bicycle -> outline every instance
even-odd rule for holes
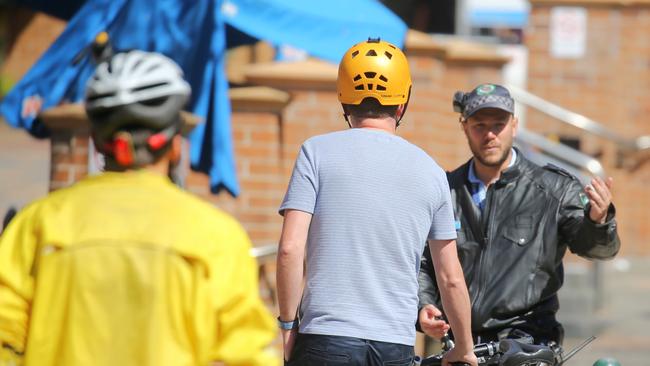
[[[597,337],[592,336],[581,344],[565,355],[561,346],[554,343],[547,345],[536,345],[514,339],[505,339],[498,342],[490,342],[478,344],[474,346],[474,352],[478,360],[478,366],[560,366]],[[414,362],[414,366],[437,366],[442,365],[443,353],[422,359],[417,356]],[[453,342],[447,337],[443,337],[443,352],[453,348]],[[452,365],[463,366],[463,363],[452,363]]]

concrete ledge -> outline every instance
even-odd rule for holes
[[[548,6],[559,5],[563,6],[576,5],[587,7],[592,6],[608,6],[617,7],[640,6],[650,6],[650,0],[530,0],[531,6]]]
[[[453,38],[442,40],[425,33],[413,30],[409,30],[405,42],[405,51],[408,56],[427,56],[435,58],[452,65],[461,64],[469,66],[476,65],[488,65],[500,67],[509,61],[509,58],[498,54],[492,47],[477,43]]]
[[[405,41],[405,53],[407,56],[428,56],[443,59],[447,51],[447,47],[441,43],[434,40],[432,36],[423,32],[412,30],[408,30]]]
[[[244,73],[247,82],[256,85],[262,85],[284,90],[297,89],[335,90],[338,70],[338,66],[327,62],[319,60],[309,59],[310,60],[295,62],[279,62],[255,64],[248,66]]]
[[[295,62],[279,62],[252,64],[244,69],[245,81],[251,84],[267,86],[283,90],[300,89],[323,90],[335,90],[338,66],[321,60],[310,59],[305,61]],[[414,56],[433,57],[451,65],[480,66],[486,65],[500,67],[509,61],[508,57],[497,54],[493,48],[485,45],[456,39],[442,40],[437,39],[425,33],[409,30],[406,37],[405,46],[407,56]]]
[[[289,93],[276,89],[268,87],[239,87],[237,88],[230,88],[229,93],[233,112],[259,112],[280,113],[291,100]]]
[[[40,113],[39,117],[48,128],[52,130],[83,129],[88,129],[90,125],[83,105],[79,103],[70,103],[51,108]],[[202,122],[201,118],[191,113],[185,111],[181,111],[181,117],[183,120],[183,127],[181,134],[186,135],[190,133],[198,124]]]
[[[82,104],[64,104],[59,106],[48,109],[40,113],[39,118],[49,129],[54,130],[77,129],[85,129],[90,127],[88,119]]]

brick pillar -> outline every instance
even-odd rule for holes
[[[88,128],[75,128],[73,129],[53,129],[51,137],[51,149],[50,182],[49,187],[50,191],[66,187],[83,178],[88,174],[88,165],[89,153],[88,148],[90,136]]]
[[[240,197],[234,198],[225,192],[217,195],[210,193],[208,177],[204,173],[191,172],[187,179],[187,189],[205,199],[215,203],[219,208],[231,214],[241,222],[255,245],[277,243],[282,223],[277,211],[286,188],[287,178],[282,172],[282,141],[286,138],[282,133],[281,127],[284,123],[280,113],[289,101],[289,94],[275,89],[262,87],[231,88],[230,95],[233,110],[232,119],[232,132],[237,176],[241,189]]]
[[[50,179],[49,190],[52,191],[69,186],[83,178],[88,174],[89,150],[88,151],[90,137],[89,124],[83,107],[78,104],[68,104],[52,108],[42,112],[40,118],[51,131],[51,139]]]

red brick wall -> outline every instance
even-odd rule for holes
[[[286,179],[282,173],[283,169],[280,145],[280,121],[278,116],[272,113],[234,112],[232,122],[232,128],[236,158],[236,168],[241,190],[240,196],[235,199],[225,192],[218,195],[209,194],[208,185],[208,177],[204,174],[193,172],[189,175],[187,182],[188,189],[211,201],[240,220],[256,245],[268,244],[277,242],[281,218],[277,213],[277,209],[282,198],[286,187]]]
[[[556,59],[551,56],[549,49],[550,40],[549,29],[551,6],[533,3],[526,41],[530,51],[528,89],[541,97],[600,122],[620,134],[632,138],[650,133],[650,125],[646,121],[650,108],[650,5],[627,6],[587,5],[587,30],[586,53],[582,59]],[[627,255],[650,254],[650,246],[645,245],[650,229],[646,207],[650,207],[650,194],[647,187],[650,182],[650,164],[646,163],[634,171],[617,166],[616,145],[601,138],[583,135],[577,129],[566,126],[537,112],[528,111],[527,128],[538,132],[581,137],[584,152],[591,154],[602,154],[605,171],[615,179],[613,194],[617,206],[620,235],[623,242],[622,253]]]
[[[89,133],[87,129],[80,129],[78,130],[54,130],[52,134],[50,147],[51,151],[50,178],[50,191],[68,186],[84,177],[88,174],[88,153]]]

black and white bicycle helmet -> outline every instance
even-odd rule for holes
[[[188,100],[191,90],[189,84],[184,80],[181,68],[172,60],[161,54],[135,50],[115,54],[106,61],[100,63],[87,83],[85,99],[85,107],[91,123],[93,138],[98,150],[108,156],[116,159],[119,165],[126,167],[147,164],[154,160],[153,153],[165,146],[180,129],[180,112]]]

